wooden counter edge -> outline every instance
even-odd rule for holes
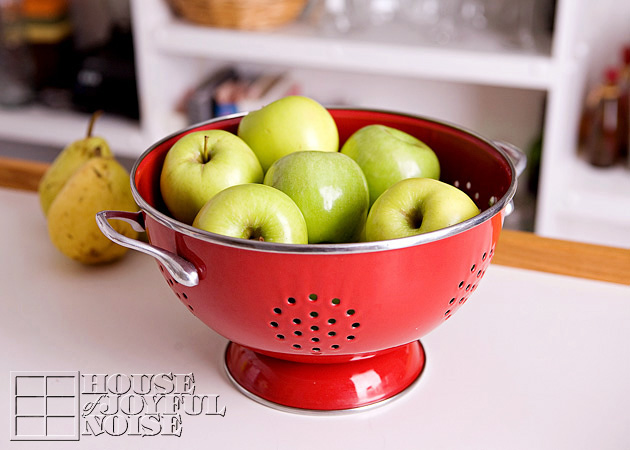
[[[492,263],[499,265],[615,283],[630,285],[630,249],[625,249],[542,237],[529,232],[503,229],[495,250]],[[26,190],[36,191],[40,179],[49,165],[42,162],[0,157],[0,186]]]
[[[630,249],[626,249],[543,237],[528,232],[503,229],[501,233],[495,252],[492,263],[512,267],[615,283],[630,285]]]
[[[18,189],[37,191],[39,182],[49,165],[48,163],[14,158],[0,157],[0,186]]]

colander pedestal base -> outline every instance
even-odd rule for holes
[[[231,342],[226,350],[225,361],[227,373],[234,383],[244,394],[265,405],[284,410],[294,410],[298,412],[325,412],[350,410],[374,406],[401,394],[417,380],[425,365],[425,352],[419,340],[408,344],[376,353],[371,357],[354,361],[338,363],[309,363],[295,362],[264,355],[237,344]]]

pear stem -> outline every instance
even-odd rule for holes
[[[92,136],[93,128],[96,121],[102,114],[104,112],[101,110],[96,110],[92,115],[88,125],[87,133],[86,137],[89,138]]]

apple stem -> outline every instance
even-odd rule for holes
[[[261,232],[260,228],[251,226],[247,229],[248,236],[249,235],[248,239],[251,240],[257,240],[262,242],[266,241],[265,240]]]
[[[204,163],[208,162],[210,158],[209,159],[208,144],[209,137],[210,136],[206,135],[204,137],[204,142],[203,153]]]

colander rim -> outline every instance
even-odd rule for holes
[[[494,142],[467,128],[439,119],[408,113],[403,113],[386,109],[340,106],[325,106],[329,110],[341,110],[393,115],[421,120],[462,132],[488,145],[501,155],[510,167],[511,174],[510,185],[504,195],[489,207],[470,219],[448,227],[422,234],[387,240],[364,242],[308,244],[293,244],[266,242],[231,237],[205,231],[179,221],[163,213],[148,203],[137,190],[135,182],[138,169],[143,160],[154,150],[165,142],[177,136],[197,128],[215,123],[245,116],[247,111],[223,116],[190,125],[166,136],[153,144],[137,158],[132,167],[130,179],[132,194],[137,204],[144,213],[163,226],[174,231],[199,240],[219,245],[248,250],[273,253],[341,254],[374,252],[392,250],[429,243],[453,236],[473,228],[489,220],[504,209],[514,197],[517,187],[517,173],[514,163],[505,150]]]

